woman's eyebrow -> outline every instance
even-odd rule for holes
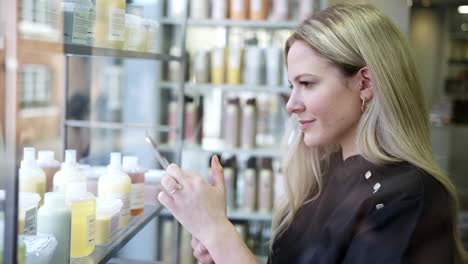
[[[300,78],[303,77],[307,77],[305,76],[310,77],[319,78],[319,76],[312,74],[306,73],[301,74],[297,75],[294,79],[294,81],[296,81]]]

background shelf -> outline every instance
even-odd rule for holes
[[[240,149],[218,148],[214,149],[208,148],[203,148],[200,146],[186,146],[185,148],[190,150],[207,152],[228,153],[238,155],[247,155],[255,157],[281,157],[280,147],[275,148],[273,147],[267,148],[245,149]]]
[[[148,129],[155,130],[161,132],[167,132],[174,131],[177,129],[174,127],[162,125],[157,126],[149,124],[133,123],[124,123],[108,122],[98,121],[76,120],[66,120],[65,125],[69,127],[94,128],[111,129],[125,129],[129,128],[138,129]]]
[[[187,24],[191,26],[208,27],[241,27],[269,29],[292,29],[300,24],[296,21],[284,21],[256,20],[232,20],[226,19],[222,20],[204,19],[188,19]],[[166,18],[158,20],[161,24],[171,24],[176,25],[182,23],[182,20],[177,18]]]
[[[89,256],[81,258],[75,258],[71,259],[70,264],[103,264],[110,260],[117,251],[121,249],[124,245],[140,231],[147,223],[158,215],[162,209],[162,206],[152,206],[146,205],[143,213],[135,217],[133,217],[128,225],[118,230],[113,241],[107,245],[103,245],[97,246],[93,253]]]
[[[272,217],[271,213],[253,212],[248,212],[236,210],[231,210],[233,211],[228,211],[227,214],[229,220],[240,221],[271,221]],[[160,215],[163,216],[172,216],[172,215],[166,208],[162,209]]]
[[[118,58],[143,59],[151,60],[172,61],[182,61],[182,58],[178,56],[173,56],[165,54],[159,54],[143,52],[132,51],[116,49],[104,48],[86,46],[82,45],[68,44],[64,44],[64,54],[67,56],[100,56]]]
[[[286,87],[282,86],[255,85],[243,84],[238,85],[226,84],[197,83],[185,83],[185,91],[191,93],[189,92],[201,93],[215,89],[220,89],[226,92],[239,91],[262,92],[267,93],[284,94],[288,94],[292,91]],[[172,82],[164,82],[160,85],[165,88],[176,89],[179,84]]]

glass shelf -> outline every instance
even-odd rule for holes
[[[70,262],[72,264],[103,264],[108,262],[113,256],[119,250],[139,232],[148,222],[154,218],[159,215],[160,211],[162,210],[162,206],[152,206],[146,205],[143,213],[135,217],[133,217],[128,225],[118,230],[113,241],[107,245],[103,245],[97,246],[91,255],[86,257],[80,258],[72,258]]]
[[[161,125],[157,126],[149,124],[131,123],[106,122],[100,121],[76,120],[66,120],[64,125],[69,127],[92,128],[115,129],[125,129],[129,128],[138,129],[148,129],[155,130],[161,132],[167,132],[174,131],[178,130],[174,127]]]
[[[100,56],[118,58],[144,59],[150,60],[173,61],[182,61],[182,58],[178,56],[173,56],[165,54],[158,54],[143,52],[132,51],[116,49],[104,48],[86,46],[82,45],[68,44],[64,44],[64,54],[68,56]]]
[[[193,92],[202,93],[205,91],[215,89],[220,89],[227,92],[230,91],[245,91],[270,93],[283,94],[288,94],[292,91],[289,88],[282,86],[255,85],[242,84],[238,85],[226,84],[197,83],[185,83],[185,92]],[[160,85],[164,88],[176,89],[178,84],[173,82],[164,82]]]
[[[221,20],[205,19],[188,19],[186,24],[190,26],[207,27],[244,27],[251,28],[284,29],[293,29],[300,24],[296,21],[282,21],[260,20],[233,20],[225,19]],[[184,23],[181,19],[176,18],[164,18],[157,21],[163,24],[167,24],[176,25]]]
[[[224,153],[229,153],[237,155],[247,155],[257,157],[281,157],[281,152],[279,147],[275,148],[273,147],[267,148],[245,149],[239,149],[221,148],[211,149],[201,147],[201,146],[188,145],[183,147],[190,150],[207,152]]]
[[[271,221],[272,217],[271,213],[255,212],[248,212],[239,210],[235,210],[229,211],[228,209],[227,215],[229,220],[240,221]],[[160,215],[163,216],[170,216],[172,215],[166,208],[162,209]]]

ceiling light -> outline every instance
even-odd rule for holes
[[[458,13],[463,14],[468,14],[468,5],[462,5],[458,7]]]

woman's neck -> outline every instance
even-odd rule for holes
[[[355,130],[343,140],[341,142],[339,145],[341,146],[341,149],[343,161],[352,156],[360,154],[358,150],[356,142],[355,133],[356,132]]]

